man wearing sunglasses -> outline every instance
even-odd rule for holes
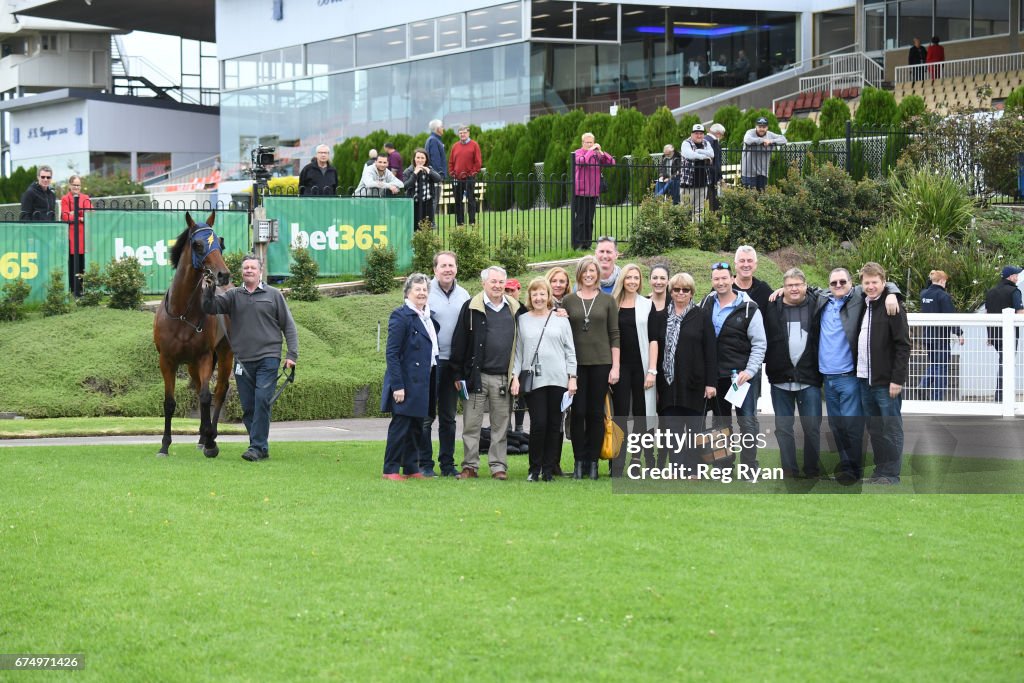
[[[37,180],[30,185],[23,194],[21,200],[21,206],[20,219],[24,221],[54,221],[56,216],[56,208],[57,200],[56,195],[51,186],[53,172],[51,166],[43,165],[38,168]]]

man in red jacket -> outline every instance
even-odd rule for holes
[[[468,126],[461,126],[458,131],[459,141],[453,145],[449,155],[449,173],[455,181],[454,194],[456,225],[461,227],[464,223],[463,202],[464,195],[468,203],[469,223],[473,226],[476,222],[477,207],[475,193],[475,179],[482,166],[481,150],[476,141],[470,139],[470,132]]]

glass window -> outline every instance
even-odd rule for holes
[[[973,0],[973,37],[1005,34],[1009,34],[1009,3],[1005,0]]]
[[[874,6],[865,8],[865,43],[867,52],[875,52],[885,49],[885,13],[884,6]]]
[[[317,75],[342,70],[354,68],[354,46],[355,42],[353,36],[346,36],[328,40],[307,44],[307,75]]]
[[[283,74],[282,61],[282,50],[276,49],[263,52],[261,56],[260,67],[258,79],[261,82],[281,80]]]
[[[854,34],[854,8],[848,8],[815,14],[815,49],[814,54],[818,55],[852,45],[855,41]]]
[[[970,38],[970,3],[962,0],[936,0],[935,11],[934,35],[938,35],[943,42]],[[930,35],[917,35],[910,38],[919,37],[926,46],[930,41]]]
[[[464,15],[460,14],[437,18],[437,29],[438,51],[445,51],[457,49],[461,49],[464,45],[463,34],[464,36],[463,23]]]
[[[428,54],[435,52],[436,29],[434,20],[427,20],[415,22],[409,24],[409,50],[410,56],[416,56]]]
[[[932,28],[932,0],[904,0],[899,5],[898,43],[895,47],[911,45],[914,37],[922,38],[922,44],[930,43],[930,36],[934,35]]]
[[[573,39],[573,18],[574,14],[573,3],[560,0],[535,0],[532,4],[531,37],[535,39]]]
[[[358,66],[362,66],[406,59],[406,27],[402,25],[364,33],[356,34],[356,62]]]
[[[614,3],[578,3],[576,17],[576,40],[618,41],[618,5]]]
[[[521,14],[522,10],[519,2],[466,12],[466,25],[467,47],[471,48],[498,42],[505,42],[522,38]]]
[[[297,78],[303,76],[302,46],[294,46],[281,49],[282,70],[283,78]]]

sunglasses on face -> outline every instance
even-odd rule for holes
[[[675,294],[686,293],[691,293],[692,291],[691,289],[687,288],[672,288],[671,292]]]
[[[830,281],[829,285],[832,287],[841,287],[847,285],[849,281],[845,279]]]
[[[53,177],[48,175],[46,176],[40,176],[40,179],[43,179],[48,180],[52,178]]]

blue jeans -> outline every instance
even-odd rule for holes
[[[439,360],[435,373],[436,379],[436,415],[438,422],[439,445],[438,460],[442,473],[456,471],[454,457],[456,429],[456,418],[458,394],[454,386],[454,378],[452,364],[447,360]],[[424,438],[421,442],[421,448],[418,458],[419,468],[423,470],[435,468],[432,456],[432,444],[431,435],[434,416],[430,415],[423,422]]]
[[[853,373],[839,375],[824,375],[824,393],[829,425],[835,437],[840,460],[840,472],[859,479],[862,475],[863,462],[862,443],[864,424],[860,382]]]
[[[741,182],[744,188],[754,189],[762,193],[766,187],[768,178],[765,176],[741,176]]]
[[[776,435],[780,450],[782,469],[787,472],[798,472],[794,431],[794,421],[795,409],[799,409],[801,426],[804,434],[804,474],[809,477],[817,477],[820,473],[819,455],[820,445],[820,429],[822,412],[820,387],[811,386],[798,391],[789,391],[772,384],[771,389],[772,404],[776,417]]]
[[[877,386],[870,386],[867,380],[861,379],[861,399],[863,411],[867,419],[867,427],[871,442],[875,462],[874,477],[886,478],[893,482],[899,482],[902,463],[904,436],[901,412],[902,396],[889,397],[889,385]]]
[[[236,386],[243,411],[243,420],[250,439],[249,446],[264,453],[268,452],[268,441],[270,418],[270,401],[275,390],[278,371],[281,362],[279,357],[269,357],[255,361],[241,363],[244,370],[242,374],[236,374]]]
[[[927,349],[927,356],[928,364],[924,375],[919,385],[921,389],[932,389],[930,400],[948,400],[948,375],[950,371],[951,353],[948,347],[946,348]],[[925,394],[925,399],[929,398],[928,394]]]
[[[656,181],[655,190],[655,195],[663,195],[671,197],[673,204],[679,204],[680,200],[680,176],[675,176],[666,181]]]
[[[747,435],[741,453],[741,463],[757,468],[759,464],[757,458],[757,446],[756,437],[759,432],[759,422],[757,416],[757,401],[759,397],[759,387],[761,376],[758,372],[750,381],[752,385],[741,406],[735,407],[740,434]],[[734,405],[724,399],[731,385],[731,379],[727,377],[718,378],[716,398],[712,402],[713,414],[717,417],[712,421],[715,428],[731,426],[731,413]]]

